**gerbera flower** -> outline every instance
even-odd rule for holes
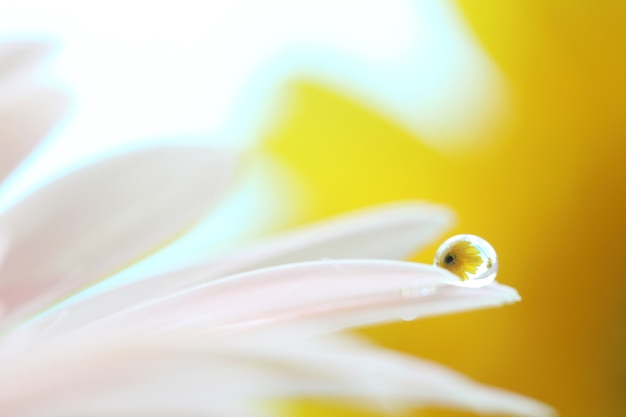
[[[377,348],[338,331],[369,324],[505,304],[520,299],[514,289],[496,283],[477,289],[449,285],[460,279],[443,268],[398,261],[439,235],[452,219],[444,207],[415,202],[386,205],[296,230],[205,263],[183,267],[60,305],[70,295],[110,275],[162,245],[194,221],[216,201],[234,173],[237,160],[231,151],[195,146],[163,146],[132,151],[88,165],[49,182],[0,214],[0,231],[6,244],[0,274],[0,330],[0,414],[13,416],[246,416],[264,415],[264,409],[254,407],[255,401],[296,396],[338,397],[392,410],[428,404],[526,416],[547,416],[552,410],[534,400],[485,386],[425,361]]]

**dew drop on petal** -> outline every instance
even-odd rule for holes
[[[402,288],[401,291],[401,295],[404,297],[414,297],[427,296],[432,294],[436,291],[434,287],[421,287],[419,288]]]
[[[434,265],[445,269],[458,276],[463,281],[451,284],[467,287],[477,288],[485,286],[491,283],[495,280],[497,274],[498,266],[497,254],[491,245],[486,241],[478,236],[467,234],[463,234],[454,236],[444,241],[438,249],[435,256]]]
[[[436,288],[434,287],[422,287],[418,288],[403,288],[401,291],[401,295],[406,298],[410,298],[415,299],[422,297],[426,297],[435,294]],[[404,307],[400,313],[400,318],[405,321],[410,321],[414,320],[418,317],[418,313],[419,309],[413,304]]]
[[[404,321],[413,321],[413,320],[417,319],[418,315],[415,311],[411,310],[406,310],[408,311],[403,312],[400,314],[400,318]]]

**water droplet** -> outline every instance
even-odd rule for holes
[[[415,320],[418,316],[418,314],[414,311],[410,310],[406,310],[408,311],[405,311],[400,314],[400,318],[404,321],[411,321]]]
[[[478,236],[467,234],[462,234],[451,237],[442,243],[435,256],[434,265],[446,269],[461,278],[462,282],[452,284],[456,285],[475,288],[486,286],[495,280],[497,274],[498,266],[497,254],[491,245],[486,241]]]
[[[422,287],[418,288],[404,288],[400,291],[403,297],[412,298],[426,297],[431,295],[435,293],[436,289],[435,287]],[[410,321],[414,320],[418,317],[419,313],[418,314],[419,309],[414,305],[407,305],[400,313],[400,318],[405,321]]]
[[[421,297],[430,295],[434,293],[435,291],[435,287],[429,286],[431,287],[408,288],[402,288],[401,291],[401,295],[404,297]]]

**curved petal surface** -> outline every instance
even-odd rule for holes
[[[12,91],[10,98],[0,96],[0,183],[44,137],[49,130],[53,127],[66,109],[68,104],[68,98],[58,91],[38,86],[23,87],[18,91]]]
[[[273,266],[291,262],[313,261],[322,259],[359,258],[403,259],[437,237],[452,222],[452,214],[443,206],[419,202],[408,201],[398,203],[381,205],[354,212],[287,232],[265,240],[214,261],[147,278],[80,301],[56,313],[49,319],[53,321],[62,316],[55,328],[57,333],[77,327],[146,302],[167,296],[179,291],[229,275],[257,268]]]
[[[247,272],[202,285],[122,311],[91,324],[93,328],[114,326],[121,331],[163,332],[183,328],[194,328],[203,333],[221,335],[295,323],[307,323],[306,330],[321,333],[365,325],[421,316],[499,305],[520,300],[514,289],[496,283],[480,289],[461,288],[447,283],[459,281],[457,277],[445,270],[428,265],[407,262],[372,260],[338,260],[291,264]],[[62,325],[63,315],[54,317],[57,327]]]
[[[38,310],[78,289],[101,279],[143,256],[174,237],[200,217],[221,193],[232,177],[236,163],[235,153],[226,150],[195,146],[163,146],[141,149],[104,160],[73,172],[36,191],[0,215],[0,230],[9,240],[10,246],[0,273],[0,298],[7,322],[18,314],[27,314]]]
[[[36,145],[53,126],[61,116],[67,107],[68,101],[66,96],[60,92],[47,87],[37,85],[31,76],[38,63],[49,48],[46,44],[31,42],[8,42],[0,44],[0,182],[6,177]]]
[[[348,259],[352,258],[401,260],[407,258],[440,236],[453,223],[454,215],[446,206],[416,201],[401,201],[392,203],[378,205],[355,211],[272,237],[249,248],[245,248],[220,260],[220,265],[230,265],[231,273],[289,263],[312,261],[323,259]]]
[[[317,396],[353,400],[390,411],[398,411],[411,407],[429,405],[452,407],[474,411],[539,417],[552,415],[552,410],[543,404],[516,394],[478,384],[452,371],[428,362],[369,346],[355,338],[339,337],[293,341],[284,337],[208,340],[183,331],[174,335],[145,337],[137,334],[122,337],[103,333],[90,339],[83,338],[60,340],[24,355],[12,355],[8,363],[1,355],[3,370],[0,381],[7,388],[0,393],[0,410],[13,416],[44,416],[89,415],[92,411],[100,415],[155,415],[166,410],[175,415],[201,413],[216,415],[226,411],[244,411],[251,401],[296,396]],[[39,377],[27,383],[17,384],[13,382],[35,372]]]
[[[14,75],[18,76],[25,72],[27,72],[35,66],[49,49],[47,44],[39,42],[29,42],[6,42],[0,43],[0,89],[4,80]]]

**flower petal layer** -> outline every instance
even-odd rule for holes
[[[173,415],[218,415],[230,411],[243,413],[255,400],[301,396],[315,396],[355,401],[396,412],[414,406],[433,405],[467,409],[478,412],[504,413],[522,416],[550,416],[553,410],[543,404],[516,394],[478,384],[452,371],[428,362],[370,346],[360,340],[337,335],[320,339],[290,340],[278,335],[273,338],[250,334],[243,339],[206,339],[183,331],[172,334],[147,337],[137,334],[120,337],[110,333],[101,333],[91,338],[71,338],[30,350],[24,355],[11,355],[10,362],[0,355],[3,371],[0,382],[6,388],[0,394],[0,410],[14,416],[44,416],[49,417],[73,415],[128,415],[157,416],[166,411]],[[27,383],[17,384],[13,383],[29,374],[39,375]]]
[[[174,237],[200,217],[221,193],[233,175],[236,159],[234,153],[225,150],[194,146],[164,146],[137,150],[93,164],[63,177],[36,191],[0,215],[0,230],[9,240],[10,246],[0,274],[0,300],[7,320],[18,314],[32,313],[72,292],[107,276],[143,256]]]
[[[173,293],[229,275],[265,266],[272,266],[290,262],[299,262],[331,259],[364,257],[398,259],[406,257],[438,236],[452,222],[452,214],[443,206],[411,201],[391,204],[386,204],[354,212],[275,236],[216,260],[144,279],[77,302],[53,314],[48,320],[56,322],[55,332],[72,329],[146,302],[167,296]],[[64,317],[57,322],[57,317]]]
[[[407,258],[440,236],[452,224],[454,217],[451,211],[444,206],[416,201],[403,201],[375,206],[348,213],[331,219],[275,236],[250,248],[246,248],[220,260],[221,265],[230,264],[231,273],[289,263],[319,260],[328,258],[335,259],[348,259],[352,258],[401,260]]]
[[[24,74],[28,75],[49,49],[48,44],[37,42],[5,42],[0,44],[0,90],[5,81],[13,81],[14,76],[18,78]]]
[[[53,127],[66,109],[69,100],[64,94],[51,88],[38,85],[30,78],[32,70],[47,49],[45,45],[34,43],[8,43],[0,45],[0,183],[44,137],[47,132]]]
[[[0,101],[0,182],[4,179],[30,152],[44,137],[49,130],[53,127],[66,109],[68,101],[66,97],[59,92],[41,87],[29,87],[24,89],[12,99]]]
[[[458,277],[440,268],[408,262],[372,260],[335,260],[291,264],[247,272],[195,287],[121,311],[92,324],[91,327],[114,327],[121,331],[161,332],[184,328],[194,328],[204,334],[221,335],[307,322],[302,331],[317,333],[326,333],[353,327],[470,309],[499,305],[520,300],[518,294],[511,288],[497,284],[478,289],[462,288],[448,284],[459,281]],[[64,315],[50,316],[47,322],[60,326]],[[292,337],[302,337],[296,330]]]

